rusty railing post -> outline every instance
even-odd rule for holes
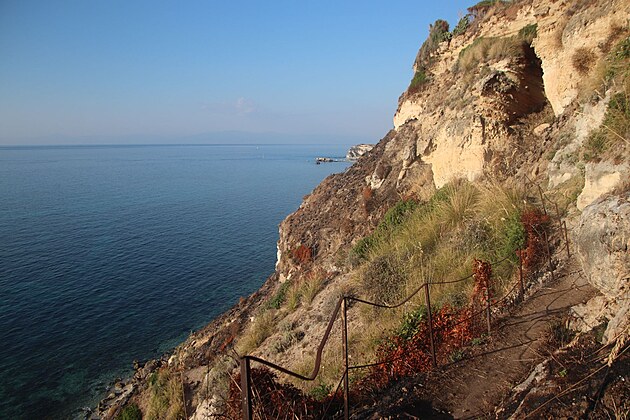
[[[522,253],[521,251],[519,254],[519,274],[520,292],[521,300],[525,300],[524,299],[525,292],[524,287],[523,268]]]
[[[489,280],[486,284],[486,315],[487,327],[488,335],[490,338],[491,334],[491,316],[490,303],[490,299]]]
[[[343,380],[344,386],[344,419],[347,420],[349,419],[349,368],[348,347],[347,324],[347,299],[344,295],[342,306],[342,319],[343,323],[342,334],[343,345],[344,361],[344,376]]]
[[[547,210],[545,205],[545,201],[542,188],[537,183],[537,186],[541,200],[541,202],[543,209],[544,214],[547,215]]]
[[[487,286],[486,289],[486,324],[488,324],[488,336],[489,338],[492,334],[492,326],[490,320],[490,290]]]
[[[564,221],[562,222],[563,228],[563,233],[564,233],[566,249],[567,253],[567,257],[569,258],[571,257],[569,244],[568,231],[566,221]]]
[[[433,327],[432,322],[432,316],[430,300],[429,288],[429,284],[425,282],[424,288],[425,286],[425,294],[427,309],[430,341],[433,368],[437,366],[437,365],[434,341]]]
[[[250,375],[251,371],[250,366],[250,361],[247,355],[242,357],[240,362],[241,384],[241,400],[242,408],[243,420],[252,420],[252,399],[251,380]]]
[[[548,238],[547,232],[543,230],[544,237],[546,244],[548,263],[552,280],[555,280],[554,268],[552,262],[551,251],[550,244]]]

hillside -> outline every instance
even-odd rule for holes
[[[428,282],[431,296],[431,311],[421,293],[394,310],[373,309],[353,302],[347,311],[350,363],[370,364],[400,353],[410,360],[407,364],[393,363],[352,374],[353,410],[358,418],[387,415],[404,417],[403,402],[424,401],[440,407],[442,414],[466,417],[460,396],[466,389],[447,380],[495,364],[492,358],[477,365],[466,363],[464,356],[496,350],[522,340],[518,327],[505,328],[529,310],[544,314],[531,339],[539,344],[555,331],[564,336],[545,349],[545,357],[530,357],[512,370],[509,357],[500,363],[512,372],[511,385],[525,381],[547,358],[561,360],[570,341],[577,345],[590,334],[604,353],[589,362],[598,370],[603,358],[614,372],[627,356],[630,213],[630,67],[630,3],[622,0],[599,1],[525,0],[510,2],[480,2],[450,31],[445,21],[435,21],[416,58],[409,88],[400,96],[393,129],[351,167],[324,180],[280,226],[276,270],[263,287],[162,358],[139,366],[133,379],[119,384],[92,417],[111,418],[139,407],[145,418],[201,418],[222,414],[238,415],[238,357],[252,354],[307,376],[312,372],[316,350],[340,295],[392,306]],[[286,405],[276,413],[280,417],[307,417],[321,409],[322,399],[338,408],[339,399],[332,396],[343,373],[341,322],[336,320],[317,380],[307,383],[278,375],[278,398]],[[485,390],[492,394],[474,415],[525,416],[549,399],[533,396],[532,381],[512,396],[510,386]],[[443,329],[435,333],[437,370],[432,368],[425,327],[429,313]],[[604,378],[594,394],[603,407],[613,406],[604,397],[627,377]],[[487,336],[484,319],[472,316],[490,300],[495,332]],[[553,299],[536,306],[542,290],[562,295],[566,301],[549,313]],[[570,389],[584,378],[568,370],[562,386]],[[417,373],[433,375],[432,385],[423,392],[406,392],[426,385]],[[589,404],[573,411],[578,416],[597,411]],[[545,389],[542,373],[537,390]]]

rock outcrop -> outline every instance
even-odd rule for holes
[[[574,235],[579,258],[589,282],[599,289],[602,295],[594,298],[586,304],[574,309],[575,313],[591,328],[602,322],[608,322],[603,337],[604,345],[617,341],[619,349],[627,341],[630,330],[630,191],[621,195],[602,198],[584,209]]]
[[[358,160],[358,159],[366,153],[370,151],[375,146],[372,144],[357,144],[359,145],[352,146],[348,151],[346,155],[346,159],[352,161]]]

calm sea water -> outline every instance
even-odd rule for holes
[[[0,418],[75,418],[83,406],[94,405],[112,379],[130,373],[132,361],[158,356],[261,285],[274,268],[278,222],[298,207],[303,197],[330,173],[344,171],[346,163],[314,165],[314,156],[344,156],[347,146],[125,146],[0,148]]]

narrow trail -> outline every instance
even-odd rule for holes
[[[422,375],[402,381],[387,392],[377,407],[357,412],[354,418],[455,418],[460,419],[494,417],[494,409],[515,385],[523,381],[536,364],[549,357],[551,353],[545,344],[550,324],[565,317],[570,307],[586,301],[597,292],[589,285],[577,263],[572,258],[567,265],[555,273],[555,280],[546,283],[495,323],[490,340],[486,344],[469,347],[463,359]]]

